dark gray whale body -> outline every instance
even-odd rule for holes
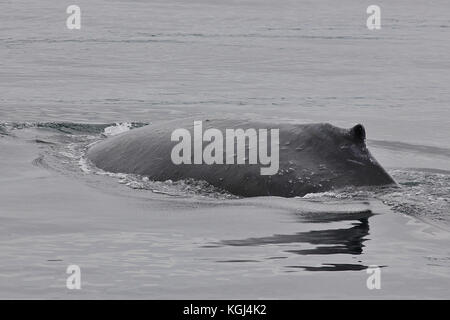
[[[276,175],[260,175],[260,164],[173,164],[171,157],[172,148],[178,143],[171,140],[171,133],[178,128],[185,128],[193,133],[193,120],[186,119],[166,122],[155,125],[150,125],[108,138],[92,146],[88,151],[87,156],[97,167],[110,172],[140,174],[148,177],[152,180],[161,181],[170,180],[175,181],[189,178],[206,181],[233,194],[243,196],[281,196],[285,197],[302,196],[309,193],[322,192],[349,186],[369,186],[395,184],[395,182],[370,154],[365,143],[365,131],[363,125],[357,125],[350,129],[343,129],[327,124],[277,124],[235,119],[207,120],[203,122],[204,129],[216,128],[225,132],[225,129],[279,129],[279,169]]]

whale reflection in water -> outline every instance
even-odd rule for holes
[[[301,255],[331,255],[338,254],[359,255],[363,254],[364,242],[368,240],[369,230],[369,218],[374,215],[370,209],[358,212],[345,212],[335,213],[327,212],[300,214],[296,218],[299,222],[306,223],[326,223],[346,221],[353,221],[351,228],[340,228],[320,230],[313,230],[291,234],[276,234],[271,236],[236,240],[223,240],[216,245],[221,246],[233,246],[237,247],[248,246],[280,245],[293,244],[306,244],[314,246],[313,248],[301,249],[292,249],[286,250],[284,246],[282,252]],[[325,263],[320,266],[308,266],[302,265],[294,266],[290,265],[285,267],[294,268],[299,268],[308,271],[357,271],[366,269],[368,266],[360,264],[346,263],[341,264],[329,263]]]

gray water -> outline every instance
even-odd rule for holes
[[[0,241],[0,298],[310,298],[449,297],[450,163],[450,41],[450,4],[446,1],[376,1],[381,8],[381,30],[371,31],[366,28],[366,8],[373,2],[336,1],[143,1],[76,1],[82,12],[81,30],[68,30],[65,25],[67,4],[55,0],[2,1],[0,5]],[[88,144],[105,138],[114,123],[151,124],[162,120],[195,116],[238,117],[304,122],[327,122],[346,128],[361,122],[366,127],[369,149],[401,186],[392,190],[348,190],[296,199],[271,198],[237,199],[198,182],[154,183],[135,176],[116,176],[101,172],[84,161],[84,152]],[[76,293],[65,288],[65,268],[73,262],[83,269],[84,288]],[[365,283],[369,264],[383,266],[383,289],[367,290]]]

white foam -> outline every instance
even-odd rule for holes
[[[90,173],[91,169],[90,171],[88,163],[86,159],[87,158],[81,157],[79,160],[79,166],[81,170],[85,173]]]
[[[128,123],[124,122],[126,123],[117,123],[111,126],[105,128],[103,134],[107,136],[114,136],[124,132],[130,131],[132,127],[132,123]]]
[[[338,197],[338,194],[337,194],[333,192],[320,192],[316,193],[309,193],[305,195],[302,197],[300,198],[307,199],[311,199],[325,197],[334,197],[332,198]]]

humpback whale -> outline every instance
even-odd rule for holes
[[[188,128],[194,137],[193,120],[184,119],[163,122],[135,129],[106,139],[90,147],[87,152],[88,159],[97,167],[109,172],[139,174],[156,181],[191,179],[204,180],[212,185],[236,195],[248,197],[255,196],[278,196],[287,197],[302,196],[309,193],[323,192],[350,186],[375,186],[395,184],[395,182],[370,153],[365,143],[366,135],[364,128],[360,123],[349,129],[340,128],[327,123],[300,124],[290,123],[281,123],[277,124],[243,119],[204,119],[204,129],[213,128],[224,131],[231,129],[279,129],[278,151],[279,155],[279,167],[277,173],[270,175],[262,175],[260,171],[262,165],[257,163],[228,162],[208,164],[195,162],[193,152],[189,154],[193,162],[176,164],[171,159],[172,150],[178,142],[171,139],[172,132],[180,128]],[[246,141],[246,155],[250,154],[252,146]],[[267,153],[274,153],[274,145],[269,143]],[[201,140],[201,147],[208,143]]]

